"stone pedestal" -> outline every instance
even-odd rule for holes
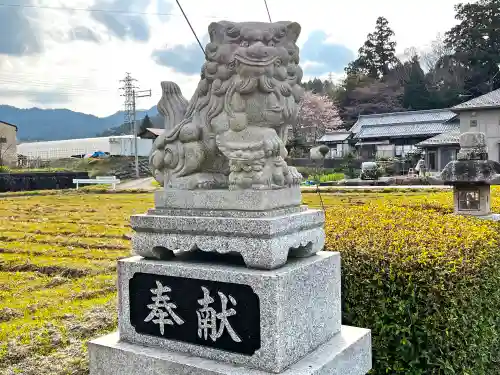
[[[142,374],[255,374],[365,374],[371,367],[370,330],[341,326],[340,275],[340,257],[339,253],[321,252],[316,255],[303,259],[291,259],[281,268],[274,270],[247,269],[244,264],[216,264],[194,253],[187,253],[169,261],[147,260],[138,256],[119,261],[119,333],[90,342],[91,375]],[[148,319],[158,295],[158,282],[164,292],[163,306],[170,303],[170,310],[164,307],[166,323],[154,322],[161,317],[157,313],[152,319]],[[232,309],[224,325],[221,317],[206,321],[201,309],[206,295],[218,314]]]
[[[215,190],[192,191],[184,190],[164,190],[156,193],[156,208],[144,215],[134,215],[131,219],[131,225],[135,232],[132,240],[134,253],[144,257],[164,260],[171,259],[175,254],[197,250],[222,254],[235,253],[240,254],[248,268],[273,269],[283,266],[289,257],[308,257],[320,251],[324,244],[324,215],[322,211],[300,206],[301,200],[300,187],[275,190],[237,190],[233,191]]]
[[[265,375],[271,373],[263,371],[237,366],[224,362],[211,360],[156,348],[136,345],[119,340],[119,334],[115,333],[95,340],[89,344],[90,366],[90,374],[95,375],[192,375]],[[346,326],[342,326],[341,332],[311,353],[294,364],[284,371],[282,375],[349,375],[366,374],[371,368],[371,338],[368,330]]]

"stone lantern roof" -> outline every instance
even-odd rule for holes
[[[452,161],[445,166],[438,178],[431,179],[445,184],[456,185],[469,184],[496,185],[500,185],[500,163],[488,159],[486,140],[484,133],[474,132],[468,132],[460,134],[460,151],[457,156],[457,160]]]

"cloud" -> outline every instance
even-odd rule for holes
[[[159,49],[153,50],[152,57],[157,64],[169,67],[179,73],[194,75],[199,73],[205,60],[204,55],[197,42],[187,45],[177,45],[171,48]],[[205,35],[202,39],[202,46],[208,42],[208,35]]]
[[[65,104],[70,102],[71,96],[67,93],[63,91],[53,90],[22,89],[8,89],[0,88],[0,98],[5,97],[11,98],[14,97],[19,97],[41,105]]]
[[[158,18],[163,22],[167,21],[170,17],[164,14],[169,14],[172,10],[172,4],[167,0],[157,0],[157,8]]]
[[[101,39],[98,34],[89,28],[85,26],[78,26],[73,28],[72,28],[69,33],[69,40],[78,40],[92,42],[99,43]]]
[[[150,0],[98,0],[92,8],[94,10],[91,15],[92,18],[106,27],[110,34],[122,40],[130,39],[134,41],[145,42],[149,40],[151,35],[150,28],[146,15],[142,14],[132,14],[135,13],[144,13],[149,5]]]
[[[335,73],[340,73],[350,61],[354,60],[355,56],[352,50],[341,44],[326,43],[328,36],[323,30],[314,30],[308,37],[301,50],[301,61],[303,62],[305,74],[315,76],[326,74],[330,72]]]
[[[43,46],[37,25],[37,15],[36,10],[23,8],[22,6],[31,5],[31,0],[21,0],[14,6],[0,6],[0,55],[21,56],[37,54],[43,50]]]

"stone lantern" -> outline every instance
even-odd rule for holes
[[[445,166],[438,178],[430,178],[431,181],[454,186],[454,210],[456,214],[471,216],[476,216],[485,217],[491,215],[490,185],[500,185],[500,163],[488,159],[486,140],[484,133],[474,132],[469,132],[460,134],[460,150],[457,156],[457,160],[452,161]]]

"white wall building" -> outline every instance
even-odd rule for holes
[[[107,153],[112,156],[135,156],[134,139],[133,135],[125,135],[123,136],[116,136],[76,139],[22,143],[17,146],[18,154],[31,158],[40,158],[45,160],[54,159],[69,158],[75,155],[91,154],[97,151]],[[143,157],[148,156],[151,150],[153,141],[152,139],[142,139],[138,138],[138,155]]]
[[[453,107],[451,110],[458,114],[460,119],[460,133],[469,132],[480,132],[485,133],[488,150],[488,159],[496,161],[500,161],[500,89],[498,89]],[[458,144],[458,136],[457,141]]]

